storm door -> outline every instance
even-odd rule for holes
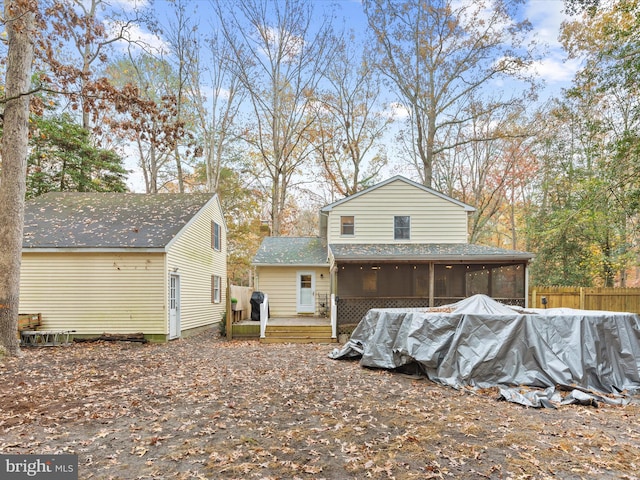
[[[297,272],[297,313],[315,313],[315,276],[314,272]]]
[[[180,337],[180,275],[172,274],[170,275],[169,296],[169,338],[174,339]]]

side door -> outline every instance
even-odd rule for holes
[[[299,271],[297,274],[297,313],[308,313],[315,314],[315,273],[311,271]]]
[[[169,338],[172,339],[179,338],[181,329],[180,328],[180,276],[176,274],[170,274],[169,293]]]

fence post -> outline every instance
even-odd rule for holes
[[[226,305],[226,329],[225,331],[227,340],[232,340],[233,336],[233,331],[232,333],[233,325],[233,313],[231,309],[230,286],[230,282],[228,278],[227,280]]]
[[[538,289],[534,288],[531,295],[532,299],[532,308],[537,308],[537,290]]]
[[[584,287],[580,287],[580,296],[579,305],[581,310],[585,310],[585,294]]]

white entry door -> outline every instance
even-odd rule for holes
[[[314,272],[297,272],[297,313],[315,313],[315,276]]]
[[[170,275],[169,298],[169,338],[174,339],[180,337],[180,279],[179,275],[172,274]]]

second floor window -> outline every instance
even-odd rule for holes
[[[212,248],[215,250],[220,251],[221,249],[221,226],[215,222],[212,222]]]
[[[410,239],[410,216],[394,216],[394,240],[406,240]]]
[[[341,235],[348,235],[353,236],[354,234],[354,216],[342,216],[340,217],[341,223]]]

